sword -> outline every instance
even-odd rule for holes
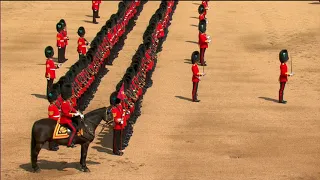
[[[293,76],[293,61],[292,56],[290,56],[291,58],[291,71],[290,75]]]

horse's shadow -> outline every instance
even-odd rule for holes
[[[100,142],[96,143],[100,145],[102,146],[92,146],[92,148],[97,150],[99,152],[104,152],[109,154],[113,154],[113,133],[112,126],[110,126],[105,129],[105,130],[100,133],[99,133],[97,138]]]
[[[67,171],[66,168],[73,168],[78,170],[82,170],[80,168],[80,163],[78,162],[73,162],[69,163],[65,161],[55,162],[56,161],[39,160],[39,165],[41,169],[52,170],[52,169],[56,169],[59,171]],[[19,167],[29,172],[33,172],[33,170],[30,163],[25,163],[27,164],[21,164]],[[87,160],[86,163],[89,164],[100,164],[99,162],[91,161],[92,160]]]

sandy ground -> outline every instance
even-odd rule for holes
[[[212,43],[206,53],[206,59],[208,66],[204,69],[207,74],[200,83],[198,92],[201,103],[190,103],[192,85],[190,57],[192,51],[197,50],[197,12],[198,2],[179,2],[163,50],[159,55],[158,64],[153,76],[154,84],[147,92],[144,98],[142,114],[134,128],[134,134],[123,157],[111,156],[111,134],[106,128],[90,146],[88,158],[88,165],[92,172],[87,174],[77,171],[81,148],[69,149],[61,146],[58,152],[42,150],[39,157],[40,166],[43,171],[39,174],[30,173],[30,133],[33,122],[46,116],[48,103],[44,98],[46,90],[46,81],[44,77],[44,48],[48,45],[55,46],[55,24],[62,18],[66,19],[70,40],[66,55],[69,59],[57,73],[58,78],[64,74],[77,58],[76,48],[77,32],[78,26],[85,26],[87,39],[91,41],[102,25],[91,24],[91,2],[19,2],[1,2],[1,172],[1,179],[96,179],[114,179],[199,180],[214,179],[241,180],[254,179],[287,180],[313,180],[320,179],[320,144],[319,101],[320,97],[319,78],[320,63],[317,59],[320,53],[320,5],[309,2],[211,2],[207,17],[209,21],[207,33],[212,36]],[[114,90],[142,39],[142,35],[151,16],[158,7],[159,2],[149,2],[145,6],[134,29],[128,36],[124,48],[103,80],[94,98],[86,111],[108,105],[110,93]],[[293,61],[295,76],[289,79],[285,92],[286,105],[276,103],[279,85],[278,80],[279,68],[278,53],[283,48],[287,48]],[[117,8],[117,2],[102,2],[100,22],[105,22]]]

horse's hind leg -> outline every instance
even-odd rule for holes
[[[40,172],[40,169],[37,163],[39,153],[41,149],[43,144],[42,143],[38,143],[33,147],[32,147],[31,151],[31,155],[32,167],[34,172]]]
[[[80,158],[81,171],[86,172],[90,172],[90,171],[86,164],[86,161],[88,149],[90,142],[87,142],[81,145],[81,160]]]

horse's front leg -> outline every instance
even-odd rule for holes
[[[81,145],[81,160],[80,158],[81,171],[86,172],[90,172],[90,171],[86,164],[86,161],[88,149],[90,142],[87,142]]]

